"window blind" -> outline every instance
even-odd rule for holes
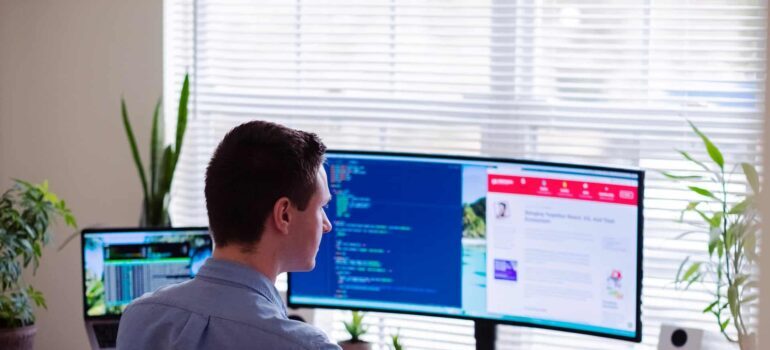
[[[270,120],[319,134],[330,148],[475,155],[637,167],[646,170],[644,273],[642,305],[643,343],[638,345],[587,336],[527,328],[498,327],[498,348],[539,349],[654,349],[662,322],[709,330],[709,344],[717,348],[724,346],[713,318],[700,312],[709,302],[708,285],[681,292],[672,284],[680,263],[687,255],[697,262],[708,259],[706,234],[674,239],[699,219],[687,216],[684,223],[677,222],[680,210],[694,197],[680,185],[664,179],[658,171],[698,171],[674,151],[680,149],[707,160],[700,139],[691,132],[686,120],[694,121],[727,155],[728,169],[741,162],[760,164],[766,51],[767,3],[763,0],[410,0],[293,0],[166,0],[164,6],[164,72],[165,114],[171,124],[176,114],[174,105],[185,71],[192,75],[191,118],[173,188],[172,217],[176,225],[207,225],[203,190],[205,167],[217,143],[230,128],[252,119]],[[382,346],[397,328],[409,349],[465,349],[473,347],[473,326],[469,321],[373,313],[366,319],[372,329],[367,338]],[[345,339],[341,320],[347,313],[333,312],[332,338]],[[729,184],[734,194],[750,191],[740,173]]]

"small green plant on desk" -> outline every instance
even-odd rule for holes
[[[392,345],[394,350],[403,350],[403,344],[401,343],[400,336],[400,330],[395,333],[397,334],[391,335],[391,337]]]
[[[371,344],[361,339],[361,336],[365,334],[368,329],[363,323],[365,313],[358,311],[352,311],[352,318],[350,322],[343,322],[347,331],[350,335],[352,337],[348,340],[340,342],[339,345],[345,350],[371,350]]]

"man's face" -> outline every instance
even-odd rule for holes
[[[329,191],[326,172],[324,168],[320,167],[316,177],[316,183],[315,190],[305,210],[301,211],[294,209],[294,219],[290,227],[291,245],[291,263],[289,267],[289,271],[311,271],[315,266],[315,259],[321,239],[322,234],[330,232],[332,227],[325,213],[324,208],[331,199],[331,195]]]

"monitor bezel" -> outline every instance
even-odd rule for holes
[[[158,228],[130,228],[126,227],[114,228],[87,228],[82,230],[80,234],[81,252],[80,256],[81,260],[81,293],[83,306],[82,311],[85,320],[119,320],[122,314],[116,315],[111,314],[107,315],[93,316],[87,314],[88,307],[86,293],[86,283],[85,248],[85,236],[88,234],[115,234],[137,232],[172,232],[195,231],[204,231],[211,235],[208,227],[202,227],[180,227]]]
[[[291,301],[292,290],[291,276],[293,272],[288,272],[286,299],[289,308],[307,308],[353,310],[415,315],[492,322],[496,324],[518,326],[561,331],[640,343],[642,339],[641,304],[642,304],[641,295],[643,275],[642,266],[643,259],[644,189],[645,171],[640,169],[624,168],[598,165],[578,164],[543,161],[527,159],[500,158],[475,156],[394,152],[337,150],[329,150],[325,153],[332,155],[348,155],[398,157],[411,158],[417,159],[422,158],[469,161],[492,162],[544,166],[552,166],[576,169],[605,171],[632,174],[637,176],[638,187],[637,206],[637,285],[636,302],[636,331],[633,337],[555,326],[537,324],[528,322],[505,320],[474,316],[402,310],[398,310],[370,307],[355,308],[343,305],[324,305],[309,303],[297,303]]]

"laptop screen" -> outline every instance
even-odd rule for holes
[[[88,229],[83,231],[82,236],[83,282],[84,312],[86,318],[119,317],[128,304],[145,293],[152,292],[162,287],[191,279],[203,263],[212,254],[212,242],[206,227],[194,228],[136,229]]]

